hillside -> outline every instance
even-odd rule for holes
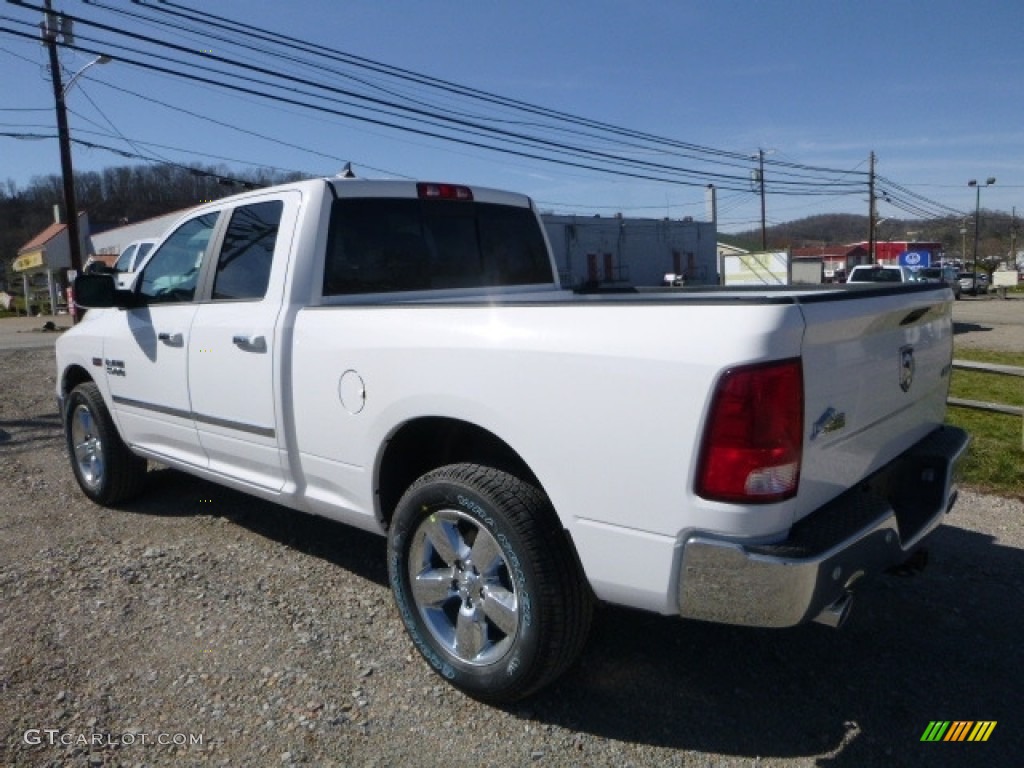
[[[823,214],[767,227],[767,240],[769,249],[777,249],[829,245],[838,245],[866,241],[868,237],[868,216],[848,214]],[[974,222],[971,216],[965,221],[959,218],[951,219],[913,220],[883,219],[876,228],[876,240],[910,240],[942,243],[948,255],[958,257],[965,248],[968,255],[973,254]],[[1017,250],[1024,246],[1020,238],[1020,223],[1007,213],[983,210],[981,212],[981,226],[978,252],[980,258],[991,256],[1004,256],[1010,252],[1012,239]],[[760,228],[743,232],[720,236],[721,241],[752,250],[761,250],[761,233]],[[1016,230],[1016,238],[1011,238],[1012,230]]]

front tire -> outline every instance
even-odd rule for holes
[[[546,496],[536,486],[504,471],[473,464],[455,464],[432,471],[413,484],[398,503],[389,535],[388,562],[390,582],[401,617],[414,644],[436,672],[470,696],[492,703],[510,703],[532,694],[561,675],[579,655],[590,627],[593,600],[568,540]]]
[[[92,381],[78,385],[69,395],[65,419],[65,433],[72,470],[80,487],[89,499],[104,506],[111,506],[128,499],[140,491],[144,482],[147,464],[145,460],[131,453],[121,439],[97,386]]]

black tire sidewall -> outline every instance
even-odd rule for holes
[[[495,500],[468,482],[451,479],[432,479],[437,473],[431,473],[413,486],[402,499],[396,510],[389,538],[388,557],[389,579],[402,620],[415,646],[437,673],[465,692],[480,699],[498,701],[514,700],[530,688],[538,666],[542,629],[537,611],[539,594],[537,574],[521,536]],[[500,660],[486,666],[472,665],[458,659],[436,642],[412,598],[408,562],[413,537],[421,521],[440,509],[455,509],[471,517],[493,536],[501,549],[516,588],[520,609],[519,630],[511,648]]]
[[[104,504],[109,503],[112,487],[112,473],[114,469],[113,440],[118,439],[108,412],[102,401],[102,397],[94,384],[85,384],[77,386],[69,395],[65,417],[65,427],[66,441],[73,473],[83,493],[94,502]],[[86,407],[91,414],[100,443],[103,456],[104,470],[101,482],[95,487],[89,485],[82,475],[73,445],[72,425],[76,409],[80,406]]]

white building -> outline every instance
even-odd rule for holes
[[[569,287],[590,283],[648,286],[661,286],[667,273],[684,275],[688,284],[716,284],[718,280],[716,246],[717,229],[714,223],[686,220],[590,217],[541,214],[564,286]]]
[[[98,255],[117,255],[131,242],[142,239],[159,239],[173,223],[185,213],[187,209],[106,230],[91,236],[89,252]]]

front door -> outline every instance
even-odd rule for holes
[[[124,441],[154,454],[205,467],[207,459],[201,446],[193,417],[188,382],[190,338],[198,304],[194,303],[200,271],[207,256],[219,216],[214,212],[192,218],[176,229],[153,256],[140,276],[137,295],[141,306],[117,314],[123,326],[106,339],[104,363],[116,418]]]

